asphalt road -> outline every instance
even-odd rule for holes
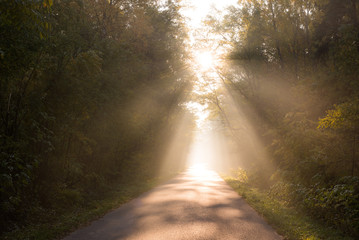
[[[213,239],[236,240],[248,239],[253,240],[277,240],[282,239],[256,212],[213,171],[206,170],[199,172],[190,169],[170,181],[148,192],[126,204],[86,227],[78,230],[68,236],[64,240],[91,240],[95,239],[112,240],[122,239],[131,240],[173,240],[198,239],[209,240]]]

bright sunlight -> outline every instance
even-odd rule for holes
[[[208,52],[201,52],[195,53],[195,60],[199,65],[201,70],[208,70],[213,67],[214,63],[214,57],[211,52],[207,51]]]
[[[222,1],[214,0],[185,0],[181,3],[183,4],[183,9],[181,10],[182,14],[188,18],[186,22],[189,28],[199,28],[202,24],[203,19],[208,15],[211,10],[212,6],[213,7],[217,9],[222,10],[226,7],[237,3],[237,0],[220,0]]]
[[[202,40],[207,38],[203,34],[204,21],[207,15],[214,9],[222,10],[232,4],[236,3],[236,0],[225,0],[221,1],[207,0],[194,1],[188,0],[182,2],[183,6],[182,13],[186,18],[186,22],[190,39],[187,47],[193,57],[191,61],[192,68],[196,76],[193,88],[193,94],[194,98],[186,104],[188,110],[195,116],[197,129],[191,145],[189,154],[187,158],[187,166],[189,166],[192,172],[200,175],[205,169],[212,168],[216,165],[220,164],[219,160],[224,156],[220,154],[216,137],[211,133],[212,123],[208,119],[210,115],[208,108],[209,106],[206,102],[201,100],[206,94],[211,94],[219,88],[219,83],[218,76],[216,72],[216,68],[218,64],[217,60],[221,51],[218,48],[219,46],[216,41],[207,46]]]

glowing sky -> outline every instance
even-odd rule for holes
[[[183,0],[182,2],[182,6],[184,6],[181,11],[182,15],[183,14],[187,19],[188,17],[187,24],[190,28],[197,28],[201,26],[201,22],[210,12],[212,6],[219,10],[224,10],[227,6],[236,4],[239,0]]]

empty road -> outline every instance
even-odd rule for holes
[[[193,240],[198,239],[209,240],[213,239],[236,240],[248,239],[253,240],[277,240],[282,239],[256,212],[213,171],[189,169],[170,181],[148,192],[126,204],[88,226],[69,235],[65,240],[115,240],[119,239],[134,240]]]

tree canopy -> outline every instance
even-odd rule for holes
[[[1,231],[6,230],[14,222],[30,213],[32,208],[28,206],[50,207],[63,201],[76,201],[89,195],[101,194],[111,182],[132,181],[155,176],[161,164],[161,154],[167,146],[178,121],[183,117],[183,110],[180,104],[185,97],[189,84],[185,61],[186,55],[183,42],[186,34],[176,2],[168,1],[162,4],[155,1],[129,0],[40,0],[21,0],[17,1],[0,1],[0,52],[1,56],[0,67],[0,139],[0,187]],[[179,162],[173,170],[182,168]]]

